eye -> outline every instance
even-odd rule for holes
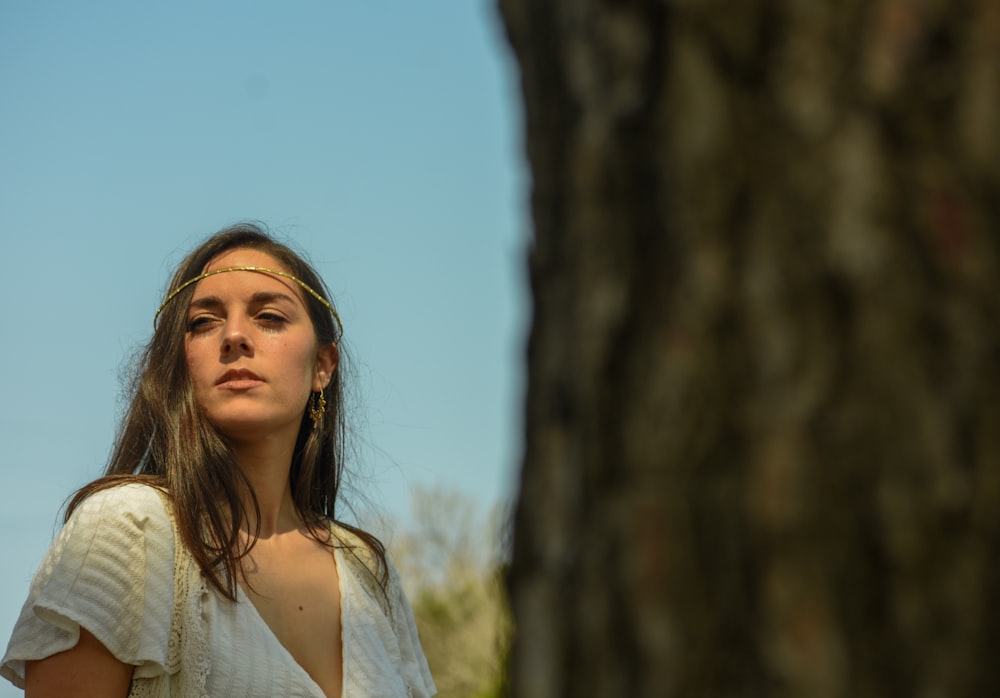
[[[198,316],[189,320],[188,325],[188,332],[193,333],[198,333],[206,330],[211,326],[214,321],[214,318],[210,316],[203,316]]]
[[[256,317],[257,321],[266,327],[277,329],[285,325],[288,321],[284,316],[278,313],[270,311],[259,312]]]

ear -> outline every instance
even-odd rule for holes
[[[337,367],[339,358],[339,352],[336,343],[332,343],[325,345],[321,344],[318,349],[317,354],[316,364],[312,387],[313,392],[317,392],[328,386]]]

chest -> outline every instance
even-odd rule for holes
[[[239,696],[249,698],[321,698],[338,695],[336,689],[323,688],[278,639],[250,599],[243,583],[238,590],[238,600],[235,604],[208,584],[193,557],[179,547],[175,563],[173,628],[165,662],[167,673],[147,678],[135,678],[131,696]],[[399,591],[391,582],[388,595],[379,590],[367,563],[344,546],[334,551],[342,643],[338,661],[332,662],[341,675],[341,698],[400,698],[432,695],[433,686],[421,654],[417,661],[423,666],[407,673],[404,658],[420,648],[403,641],[417,636],[412,623],[400,631],[385,598],[398,599]]]
[[[329,696],[339,696],[341,691],[343,663],[342,658],[341,601],[340,582],[336,559],[332,550],[311,539],[300,537],[296,540],[260,541],[244,563],[243,591],[275,637],[294,659]]]

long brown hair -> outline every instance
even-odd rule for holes
[[[240,559],[251,551],[259,530],[242,544],[240,533],[250,519],[245,502],[250,503],[259,521],[259,506],[251,485],[236,463],[225,437],[207,421],[196,403],[185,356],[188,305],[195,289],[193,284],[182,291],[163,308],[152,337],[137,359],[132,379],[130,403],[117,434],[111,458],[103,476],[77,491],[67,507],[67,520],[81,501],[94,492],[126,482],[143,482],[162,489],[169,497],[180,534],[207,580],[230,600],[235,600]],[[371,571],[384,585],[388,575],[384,547],[375,536],[337,520],[336,514],[345,463],[347,427],[343,384],[345,353],[340,346],[340,359],[327,389],[327,409],[316,428],[304,410],[291,465],[290,488],[296,509],[313,538],[328,545],[328,522],[333,521],[357,534],[373,554],[378,569]],[[242,222],[214,234],[182,260],[171,281],[168,292],[201,273],[212,259],[229,250],[248,247],[274,257],[291,273],[332,302],[328,289],[314,269],[296,251],[272,238],[260,225]],[[328,309],[309,294],[302,294],[320,344],[340,343],[340,328]]]

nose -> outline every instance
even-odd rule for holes
[[[253,343],[243,323],[236,319],[229,319],[226,323],[222,338],[221,351],[223,356],[244,354],[245,355],[253,355]]]

